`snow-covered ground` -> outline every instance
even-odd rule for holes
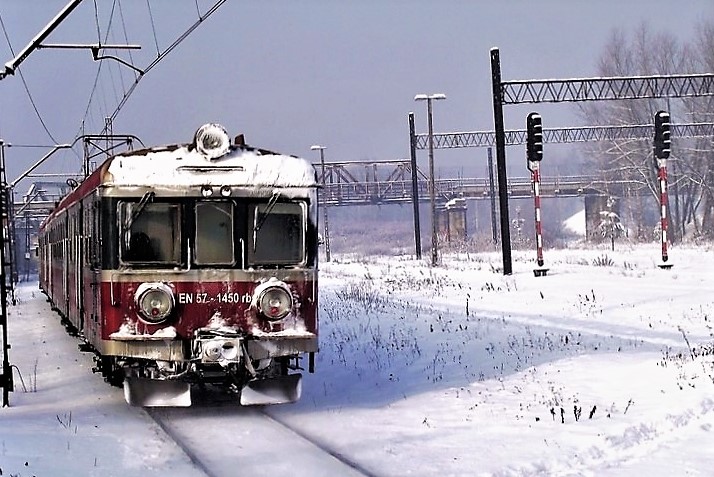
[[[513,252],[513,275],[502,275],[500,253],[447,254],[439,268],[409,257],[333,257],[333,262],[321,264],[320,291],[321,346],[315,375],[305,375],[301,402],[269,408],[270,413],[318,439],[375,475],[481,475],[504,476],[539,475],[647,476],[709,475],[714,467],[714,454],[709,450],[714,424],[714,296],[710,292],[714,269],[714,250],[711,246],[670,248],[671,270],[660,269],[659,245],[633,246],[618,243],[614,252],[606,248],[545,250],[546,276],[533,276],[535,252]],[[3,475],[34,476],[117,475],[202,475],[141,409],[127,407],[120,389],[110,388],[91,370],[91,356],[76,351],[76,339],[67,336],[34,284],[20,289],[21,304],[10,308],[11,362],[20,369],[10,407],[0,409],[0,467]],[[274,451],[274,458],[290,459],[290,447]],[[222,444],[227,454],[239,443]]]

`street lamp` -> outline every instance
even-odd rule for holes
[[[414,97],[415,101],[427,100],[428,130],[429,160],[430,203],[432,230],[432,245],[431,250],[432,266],[436,266],[438,261],[438,241],[436,215],[435,193],[434,172],[433,139],[432,101],[433,100],[441,100],[446,99],[445,94],[419,94]]]
[[[325,184],[326,178],[325,170],[324,151],[327,147],[320,145],[312,145],[311,150],[320,150],[321,171],[322,177],[323,192],[325,199],[323,200],[324,220],[324,238],[326,262],[330,262],[330,243],[329,239],[328,216],[326,194]]]

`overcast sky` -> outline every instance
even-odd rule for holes
[[[363,0],[357,1],[295,0],[230,0],[146,75],[115,118],[114,134],[135,134],[147,145],[190,141],[193,132],[204,122],[220,122],[233,134],[244,133],[249,144],[316,159],[311,144],[324,144],[327,161],[408,159],[408,111],[415,111],[417,132],[426,132],[426,105],[412,100],[417,93],[445,93],[448,99],[434,103],[434,127],[437,132],[493,130],[489,50],[499,47],[504,80],[583,77],[597,76],[596,62],[615,27],[630,30],[646,23],[655,32],[667,31],[687,42],[702,19],[714,19],[714,4],[711,0],[491,1]],[[98,133],[105,115],[113,111],[134,80],[132,70],[115,62],[106,62],[88,109],[98,66],[88,50],[35,50],[20,68],[37,107],[52,137],[46,132],[34,112],[19,74],[0,81],[0,136],[6,143],[47,145],[74,141],[84,119],[87,133]],[[197,18],[197,6],[204,12],[214,0],[150,0],[151,16],[146,0],[85,0],[45,43],[97,43],[96,6],[103,38],[113,3],[116,11],[108,43],[141,44],[131,55],[138,67],[145,67]],[[16,55],[70,0],[0,0],[0,15]],[[484,177],[485,150],[471,149],[437,152],[437,168],[459,163],[462,175]],[[48,149],[15,147],[5,150],[10,181],[41,157]],[[579,120],[569,105],[535,106],[543,114],[545,127],[576,126]],[[524,128],[526,111],[514,106],[506,109],[506,128]],[[56,168],[78,168],[80,147],[76,154],[59,153],[52,159]],[[0,62],[4,64],[14,56],[0,31]]]

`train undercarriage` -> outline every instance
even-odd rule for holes
[[[260,405],[290,403],[299,400],[301,393],[301,375],[298,371],[303,370],[300,363],[302,357],[300,353],[277,356],[259,352],[267,347],[278,350],[282,347],[272,342],[264,342],[262,346],[235,333],[227,334],[199,331],[192,341],[180,345],[190,349],[186,359],[178,360],[153,359],[146,357],[115,356],[101,353],[86,343],[82,348],[95,354],[95,372],[100,372],[107,382],[114,386],[123,386],[125,399],[131,405],[149,407],[172,406],[191,406],[191,389],[195,387],[201,389],[214,388],[236,395],[241,405]],[[310,370],[313,370],[314,362],[310,353]],[[287,347],[295,348],[294,342]]]

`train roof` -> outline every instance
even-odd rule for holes
[[[296,156],[282,154],[244,144],[241,135],[232,145],[229,140],[218,154],[202,145],[198,130],[192,143],[161,146],[126,152],[110,157],[71,192],[63,198],[50,216],[54,215],[98,188],[107,187],[178,189],[192,186],[215,185],[226,185],[257,188],[310,188],[318,186],[316,172],[310,161]],[[220,125],[206,125],[219,128],[221,133],[226,133]],[[214,128],[207,133],[216,133]]]
[[[318,185],[314,168],[309,160],[243,145],[233,145],[225,155],[212,159],[206,157],[190,144],[184,144],[125,152],[108,159],[97,171],[101,177],[98,183],[108,186],[124,186],[147,185],[158,187],[176,187],[206,184],[221,184],[229,181],[232,185],[257,187],[313,187]]]

